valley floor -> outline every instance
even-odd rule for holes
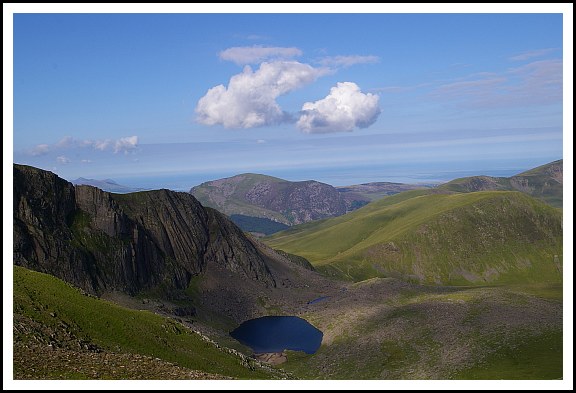
[[[275,288],[250,287],[250,282],[245,282],[242,302],[226,293],[210,297],[223,288],[210,290],[210,273],[206,276],[199,291],[209,298],[197,298],[197,315],[177,318],[168,324],[140,312],[128,311],[118,316],[126,327],[144,317],[159,326],[154,341],[156,357],[141,351],[135,343],[125,342],[123,351],[115,351],[111,341],[103,336],[107,346],[94,345],[95,341],[83,341],[81,333],[90,330],[93,318],[74,326],[76,336],[70,335],[66,317],[53,318],[51,309],[65,311],[63,303],[53,303],[54,294],[63,289],[52,289],[45,296],[36,292],[42,287],[19,284],[27,290],[18,292],[19,312],[14,315],[14,379],[224,379],[236,375],[242,378],[354,379],[397,380],[423,379],[538,379],[545,380],[562,379],[563,321],[562,288],[560,284],[505,287],[442,287],[415,285],[391,278],[376,278],[356,283],[329,280],[313,272],[300,272],[308,278],[308,284],[296,287],[287,282]],[[252,371],[257,360],[251,359],[247,369],[239,368],[241,357],[234,361],[206,347],[216,363],[212,366],[194,359],[194,351],[172,357],[176,338],[180,341],[186,329],[193,339],[193,331],[209,336],[221,349],[230,348],[250,357],[251,351],[231,338],[228,333],[240,321],[265,315],[297,315],[307,320],[324,333],[322,345],[314,355],[285,351],[287,361],[273,366],[276,372]],[[146,308],[166,316],[170,305],[165,302],[116,297],[112,300],[132,308]],[[79,305],[89,300],[92,308],[104,301],[77,294],[73,297]],[[59,320],[67,322],[47,330],[43,321]],[[309,302],[321,296],[330,296],[318,302]],[[82,308],[72,314],[79,320]],[[234,367],[234,373],[227,374],[228,367]],[[228,282],[236,289],[239,283]],[[111,310],[105,301],[101,306]],[[190,369],[190,364],[203,365]],[[92,330],[93,337],[99,332]]]
[[[302,378],[317,379],[562,379],[562,307],[560,286],[530,288],[521,290],[498,287],[430,287],[407,284],[393,279],[373,279],[351,285],[349,289],[323,302],[311,305],[300,314],[325,333],[320,351],[311,356],[298,353],[289,353],[284,368]]]

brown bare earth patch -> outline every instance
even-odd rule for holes
[[[254,354],[253,357],[258,360],[262,362],[274,365],[282,364],[282,363],[286,362],[287,358],[286,354],[283,352],[275,352],[273,353],[262,353]]]

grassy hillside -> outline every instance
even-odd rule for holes
[[[461,285],[493,283],[534,282],[561,282],[562,250],[562,215],[560,211],[524,194],[517,192],[442,193],[420,190],[402,193],[377,201],[344,216],[298,226],[266,238],[266,242],[274,248],[305,257],[319,270],[337,276],[346,277],[357,281],[372,277],[398,277],[424,283]]]
[[[162,365],[165,372],[177,370],[187,372],[188,378],[194,378],[190,374],[193,370],[197,375],[218,374],[213,376],[255,379],[271,378],[273,374],[257,366],[249,359],[237,356],[219,348],[174,320],[167,319],[147,311],[130,310],[82,293],[64,282],[51,276],[14,266],[14,370],[16,377],[24,378],[31,371],[27,368],[31,364],[41,365],[46,370],[32,370],[32,378],[65,379],[106,378],[171,379],[169,374],[159,375],[152,373]],[[135,362],[146,362],[140,373],[126,371],[134,367]],[[93,364],[80,364],[76,359],[87,359],[97,357]],[[99,367],[98,374],[94,375],[94,363]],[[103,365],[104,360],[110,363],[110,368]]]

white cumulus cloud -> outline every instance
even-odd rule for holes
[[[267,60],[284,60],[293,58],[302,55],[302,51],[300,49],[293,47],[273,47],[254,46],[250,47],[235,47],[229,48],[219,53],[219,57],[224,60],[231,61],[239,65],[252,64],[257,64]]]
[[[211,88],[198,102],[196,107],[197,121],[203,124],[210,125],[220,124],[227,128],[249,128],[281,123],[290,119],[290,115],[282,111],[275,98],[311,83],[329,71],[324,68],[315,68],[309,65],[293,61],[263,62],[257,71],[253,71],[250,66],[245,66],[243,72],[232,77],[227,87],[220,85]]]
[[[371,93],[364,94],[356,84],[352,82],[339,82],[336,86],[331,88],[329,95],[323,99],[313,102],[307,102],[303,105],[300,118],[297,122],[297,127],[301,130],[307,133],[325,133],[347,131],[351,131],[357,128],[366,128],[375,122],[380,114],[379,101],[379,96]]]

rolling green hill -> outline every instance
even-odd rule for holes
[[[145,311],[127,309],[107,301],[83,294],[77,289],[55,277],[14,266],[14,363],[16,380],[32,371],[32,379],[171,379],[169,374],[153,374],[154,371],[178,373],[172,377],[204,377],[219,378],[228,377],[253,379],[272,378],[274,373],[259,366],[252,360],[221,349],[176,321]],[[86,363],[71,367],[76,359],[83,359]],[[34,364],[42,369],[31,370],[27,368]],[[134,362],[145,363],[138,369]]]
[[[441,185],[437,188],[441,189],[459,192],[494,191],[520,191],[537,198],[555,207],[562,207],[563,199],[563,160],[558,160],[507,178],[503,177],[477,176],[456,179]]]
[[[562,262],[562,215],[559,210],[520,192],[489,191],[468,193],[454,193],[438,190],[418,190],[405,192],[377,201],[344,216],[297,226],[264,239],[271,247],[307,258],[318,270],[335,276],[346,277],[357,281],[373,277],[395,277],[428,284],[481,285],[488,283],[560,282]]]

